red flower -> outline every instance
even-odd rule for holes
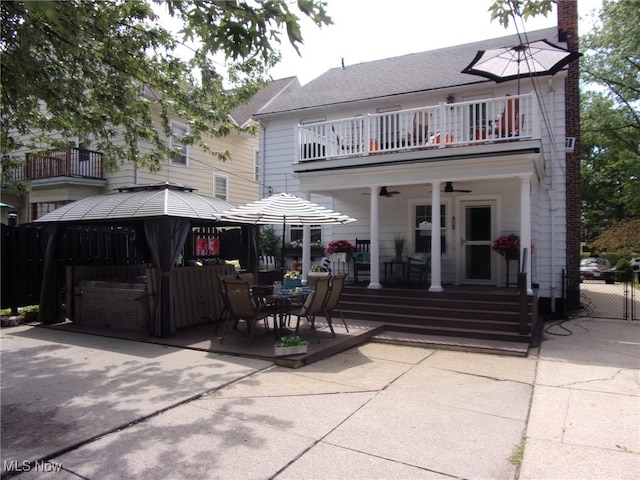
[[[520,248],[520,239],[518,235],[514,233],[503,235],[494,240],[493,244],[492,249],[497,252],[501,255],[504,255],[506,251]]]
[[[330,254],[340,252],[348,252],[350,253],[355,251],[355,246],[346,240],[337,240],[329,243],[325,250],[325,254]]]

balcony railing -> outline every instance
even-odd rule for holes
[[[417,149],[440,148],[510,141],[521,139],[539,138],[540,134],[537,104],[532,93],[484,100],[435,105],[383,113],[368,114],[336,120],[313,123],[298,126],[299,156],[300,161],[386,153],[395,153]]]
[[[101,179],[103,178],[103,154],[99,152],[77,148],[70,148],[63,150],[51,150],[26,154],[24,164],[14,168],[11,175],[12,179],[16,181],[44,179],[64,176]]]

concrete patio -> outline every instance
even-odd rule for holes
[[[572,333],[550,324],[540,347],[525,357],[484,354],[369,342],[323,360],[294,370],[260,360],[24,325],[2,329],[2,446],[3,478],[113,479],[117,478],[298,479],[386,478],[635,479],[640,467],[640,323],[575,318],[562,326]]]

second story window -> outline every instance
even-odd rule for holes
[[[218,174],[214,174],[214,179],[213,185],[214,189],[213,196],[216,198],[226,201],[228,201],[228,180],[226,176]]]
[[[171,126],[172,133],[170,139],[170,148],[174,149],[175,151],[172,156],[171,161],[172,164],[187,166],[188,150],[188,146],[184,142],[184,138],[188,132],[187,126],[176,123],[172,123]]]

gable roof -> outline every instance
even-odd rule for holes
[[[365,100],[391,96],[487,82],[492,81],[478,76],[460,73],[475,57],[478,50],[516,45],[521,42],[517,34],[503,37],[479,41],[472,43],[351,65],[344,68],[333,68],[300,88],[279,97],[256,114],[256,117]],[[527,33],[526,41],[530,42],[544,38],[558,45],[558,29],[555,27]]]
[[[268,105],[284,91],[291,86],[295,88],[300,86],[298,79],[295,77],[286,77],[288,78],[279,79],[271,81],[264,87],[257,92],[248,102],[233,109],[230,114],[234,121],[240,126],[245,126],[252,118],[254,114],[264,107]]]

